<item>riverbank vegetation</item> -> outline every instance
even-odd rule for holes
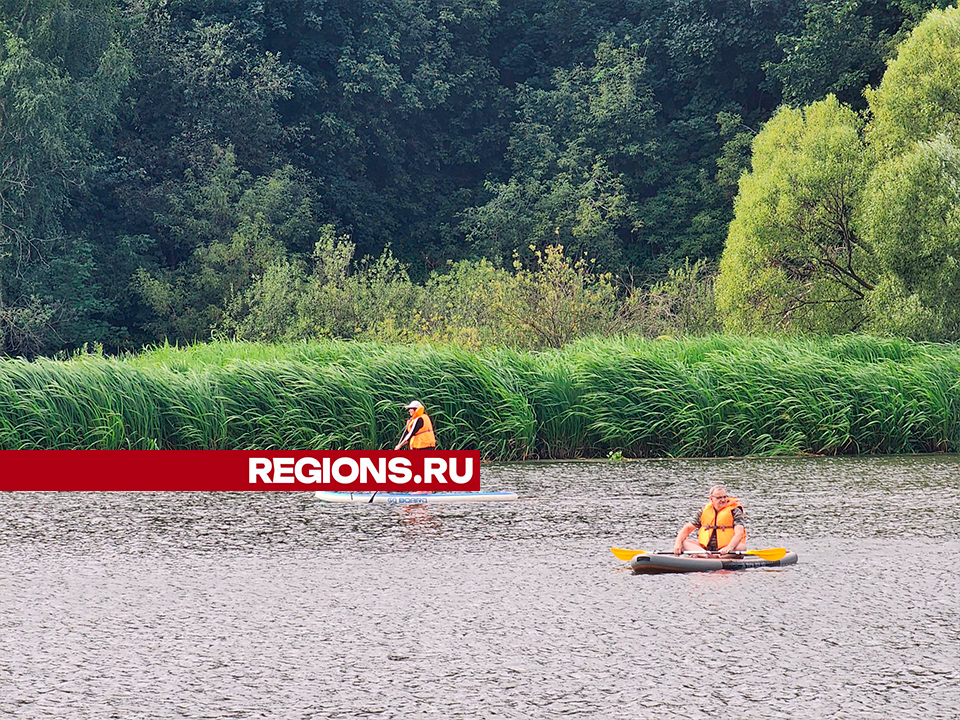
[[[0,0],[0,356],[30,358],[0,361],[0,448],[389,448],[402,424],[400,406],[415,396],[432,409],[444,447],[478,447],[489,459],[958,451],[960,285],[960,9],[939,1],[871,0],[738,2],[537,0],[298,0],[294,2],[143,0]]]
[[[384,341],[448,341],[465,346],[554,347],[588,335],[736,332],[799,333],[882,332],[929,340],[959,339],[958,292],[958,12],[941,1],[873,0],[738,2],[541,0],[299,0],[281,3],[257,0],[0,0],[0,354],[31,357],[98,343],[113,353],[158,343],[206,341],[215,336],[252,340],[356,338]],[[556,307],[552,273],[573,271],[578,283]]]
[[[282,344],[214,343],[181,349],[167,347],[122,359],[86,354],[68,360],[0,361],[0,447],[7,449],[102,448],[221,449],[368,449],[392,447],[404,423],[402,406],[413,397],[422,400],[435,420],[440,445],[447,449],[476,448],[489,459],[605,457],[618,453],[630,457],[947,452],[960,452],[960,349],[955,345],[850,336],[833,339],[749,339],[715,336],[689,340],[586,339],[549,351],[494,350],[476,353],[450,346],[403,345],[332,341]]]

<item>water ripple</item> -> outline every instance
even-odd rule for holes
[[[0,493],[0,716],[23,718],[605,718],[712,718],[721,713],[747,718],[960,718],[959,632],[956,618],[960,553],[954,508],[960,484],[960,461],[952,456],[906,458],[683,461],[509,465],[483,469],[484,485],[521,491],[517,504],[438,507],[320,506],[309,493],[168,494],[102,493]],[[707,487],[720,481],[744,500],[754,547],[785,546],[800,553],[800,564],[791,568],[693,575],[633,576],[606,551],[610,544],[661,550],[700,503]]]

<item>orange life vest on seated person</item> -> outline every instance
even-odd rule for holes
[[[704,548],[708,546],[712,533],[716,529],[717,537],[717,549],[723,548],[733,539],[734,531],[733,508],[742,507],[737,498],[728,498],[727,503],[719,512],[715,511],[712,502],[708,501],[701,511],[700,516],[700,526],[698,536],[698,541]],[[745,541],[746,532],[743,537]]]
[[[422,418],[423,422],[423,426],[415,435],[410,438],[409,445],[411,449],[415,449],[436,448],[436,442],[432,422],[429,417],[425,412],[424,408],[417,408],[405,426],[408,433],[410,431],[418,418]]]

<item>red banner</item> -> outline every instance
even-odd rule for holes
[[[24,450],[20,451],[0,451],[0,491],[236,491],[259,490],[399,491],[480,491],[479,453],[475,451],[289,451]]]

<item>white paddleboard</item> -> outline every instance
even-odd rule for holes
[[[425,504],[516,501],[519,497],[516,493],[504,491],[494,491],[496,492],[440,493],[418,494],[385,492],[377,493],[372,502],[376,504]],[[341,503],[370,503],[371,492],[349,492],[315,491],[316,498],[324,502]]]

